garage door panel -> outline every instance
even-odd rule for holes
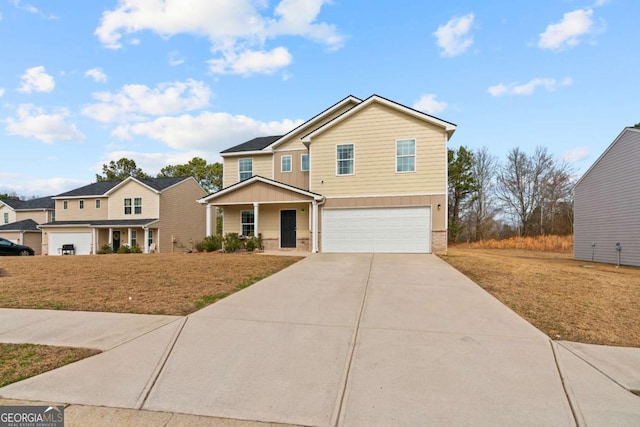
[[[323,209],[322,252],[350,252],[413,253],[430,253],[431,227],[431,212],[429,206],[422,207]]]
[[[87,255],[91,254],[91,232],[50,232],[48,235],[48,255],[60,255],[60,248],[65,244],[74,244],[75,248],[75,253],[78,255]]]

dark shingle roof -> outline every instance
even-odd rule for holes
[[[282,137],[282,134],[277,136],[258,137],[251,140],[222,151],[221,153],[229,153],[249,151],[257,151],[261,150],[270,145]]]
[[[27,219],[0,226],[0,231],[40,231],[36,222],[31,219]]]
[[[123,181],[100,181],[57,195],[56,198],[69,197],[96,196],[104,195]],[[190,177],[171,177],[169,178],[157,178],[145,179],[135,178],[139,181],[158,191],[162,191],[167,188],[172,186],[189,178]]]
[[[21,200],[5,199],[1,199],[1,201],[15,210],[38,210],[49,209],[53,210],[55,207],[55,203],[51,196],[44,197],[30,200]]]

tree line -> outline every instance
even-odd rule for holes
[[[573,233],[573,204],[574,170],[567,162],[557,160],[544,147],[537,147],[531,155],[518,148],[511,149],[502,163],[485,147],[475,151],[462,146],[456,150],[448,149],[449,194],[448,215],[449,241],[456,242],[506,238],[516,236],[531,236],[547,234],[567,235]]]

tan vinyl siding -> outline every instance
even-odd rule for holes
[[[109,194],[108,213],[108,219],[146,219],[159,218],[159,202],[160,196],[152,189],[137,182],[132,180],[127,183],[113,192]],[[124,215],[124,198],[131,198],[131,208],[132,214]],[[135,214],[135,206],[134,202],[135,198],[142,198],[142,214]],[[95,208],[95,203],[90,204]],[[85,204],[85,210],[87,210],[86,202]],[[104,210],[104,206],[103,208],[99,210]]]
[[[243,156],[224,157],[223,162],[223,187],[225,188],[239,182],[239,177],[238,160],[245,158],[253,158],[253,169],[252,174],[261,176],[266,178],[273,179],[272,166],[272,156],[269,152],[265,154],[254,154]]]
[[[307,148],[301,150],[279,151],[274,154],[274,178],[275,180],[301,189],[308,190],[309,186],[309,171],[301,172],[301,158],[302,154],[308,154]],[[292,167],[291,172],[281,172],[281,160],[283,156],[291,156]]]
[[[197,241],[201,241],[206,235],[206,207],[195,201],[205,196],[206,192],[192,178],[178,184],[162,192],[160,196],[160,221],[151,225],[159,230],[154,238],[160,252],[182,252],[193,249],[192,245]],[[172,235],[176,242],[171,242]],[[137,238],[143,240],[142,235]]]
[[[16,221],[20,221],[28,219],[31,219],[37,223],[42,224],[51,221],[52,211],[47,211],[40,210],[36,211],[16,211]],[[2,220],[2,215],[0,212],[0,220]]]
[[[68,203],[68,210],[63,209],[64,200],[55,200],[56,216],[56,221],[87,220],[95,220],[108,219],[108,203],[107,198],[101,197],[101,209],[95,209],[95,197],[91,198],[77,199],[65,199]],[[79,201],[84,199],[84,209],[79,209]]]
[[[42,255],[42,233],[32,232],[25,232],[24,235],[24,241],[22,244],[30,247],[34,249],[35,255]]]
[[[6,224],[4,220],[4,214],[7,213],[8,215],[8,222],[6,223],[12,223],[17,221],[17,213],[12,209],[5,205],[1,205],[3,206],[0,206],[0,225],[2,225]]]
[[[575,235],[574,248],[575,259],[589,261],[593,258],[596,262],[617,263],[618,255],[615,246],[617,242],[621,242],[620,263],[626,265],[640,266],[640,199],[637,195],[640,184],[640,131],[626,129],[575,187],[574,212],[574,231]],[[595,242],[595,249],[591,246]]]
[[[411,194],[420,193],[444,193],[446,189],[446,134],[444,129],[380,104],[374,103],[363,110],[312,139],[310,150],[310,163],[311,175],[310,190],[327,196],[358,195]],[[396,143],[397,139],[416,139],[416,172],[408,173],[396,173]],[[350,176],[336,176],[336,147],[340,144],[354,144],[355,152],[355,174]]]
[[[239,204],[244,203],[251,204],[254,202],[283,202],[298,201],[307,199],[306,197],[297,193],[272,185],[267,184],[263,182],[255,182],[247,186],[221,196],[212,201],[213,205],[232,204]]]

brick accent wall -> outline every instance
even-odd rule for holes
[[[447,254],[447,231],[432,231],[432,252],[435,254]]]

